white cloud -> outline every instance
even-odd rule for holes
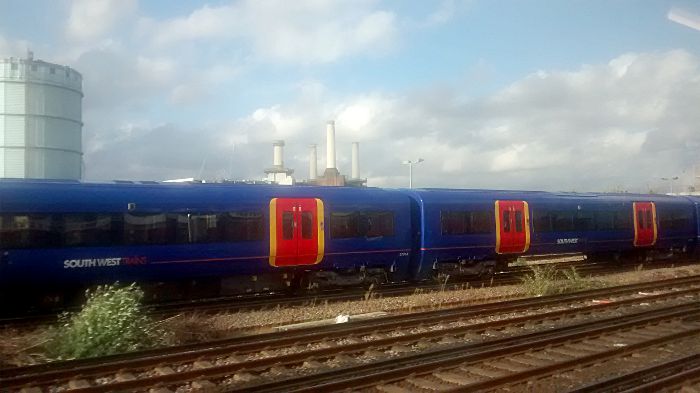
[[[372,186],[406,186],[408,172],[401,160],[424,158],[424,162],[414,168],[414,184],[421,186],[597,191],[623,188],[642,192],[661,183],[658,179],[679,173],[696,163],[700,150],[700,112],[696,110],[700,97],[700,58],[683,51],[671,51],[664,53],[623,54],[605,64],[587,65],[568,71],[548,70],[532,74],[491,95],[478,99],[465,99],[458,84],[447,90],[423,90],[400,95],[375,92],[348,97],[337,97],[318,81],[307,80],[298,84],[298,100],[261,107],[227,124],[212,124],[196,131],[199,139],[192,146],[180,145],[177,140],[193,140],[192,131],[170,126],[130,133],[116,145],[107,145],[85,157],[94,167],[87,172],[101,174],[107,178],[143,178],[190,177],[207,154],[208,176],[230,172],[231,146],[236,143],[236,178],[258,178],[271,161],[271,140],[286,139],[285,163],[295,169],[301,179],[307,172],[308,143],[319,144],[319,167],[323,167],[326,119],[336,119],[339,170],[343,173],[349,173],[351,141],[360,141],[362,176],[369,178]],[[123,176],[116,176],[125,169],[109,163],[105,157],[119,156],[116,149],[140,152],[128,154],[137,164]],[[175,156],[183,161],[176,169],[168,158]],[[169,141],[164,147],[154,142],[161,135]]]
[[[134,13],[137,8],[137,0],[73,0],[71,4],[69,16],[66,27],[66,33],[69,38],[78,41],[91,41],[100,39],[114,28],[116,24],[126,17]]]
[[[700,31],[700,15],[694,14],[686,10],[674,7],[668,11],[667,18],[672,21],[690,28]]]
[[[142,21],[142,35],[152,37],[153,44],[162,49],[173,45],[202,40],[216,40],[226,42],[236,42],[243,47],[249,47],[260,58],[270,60],[304,64],[329,63],[344,57],[362,54],[380,54],[392,49],[397,36],[396,16],[391,12],[376,9],[373,1],[352,1],[346,0],[320,1],[310,0],[290,2],[282,0],[259,1],[248,0],[215,7],[206,5],[186,16],[163,21]]]
[[[30,42],[23,40],[9,40],[0,35],[0,53],[4,57],[25,57],[28,49],[31,49]]]

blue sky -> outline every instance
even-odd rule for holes
[[[307,144],[318,143],[323,154],[325,121],[337,120],[339,169],[348,173],[350,141],[361,141],[362,174],[375,186],[403,186],[408,182],[402,159],[426,158],[413,176],[420,186],[516,188],[556,190],[666,190],[661,177],[680,175],[679,186],[693,184],[693,166],[700,163],[700,130],[691,126],[700,123],[693,103],[700,97],[700,21],[700,5],[695,1],[376,1],[372,0],[284,1],[147,1],[127,0],[23,1],[5,0],[0,18],[0,56],[23,56],[29,47],[39,59],[72,66],[84,75],[84,148],[87,180],[130,179],[161,179],[177,177],[259,178],[272,159],[271,140],[286,139],[285,161],[303,180],[307,172]]]

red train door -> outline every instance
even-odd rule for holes
[[[527,202],[523,201],[495,201],[495,207],[496,229],[496,252],[500,254],[515,253],[522,253],[528,250],[530,243],[529,214],[529,210]]]
[[[270,265],[279,267],[317,264],[322,260],[324,253],[324,210],[323,203],[320,199],[312,198],[275,198],[270,201],[270,252],[269,261]]]
[[[641,247],[654,245],[657,239],[657,229],[655,204],[652,202],[633,202],[634,222],[634,228],[635,232],[634,241],[634,246]]]

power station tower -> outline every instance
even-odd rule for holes
[[[0,177],[5,178],[74,179],[79,180],[82,176],[82,75],[69,67],[50,63],[34,59],[32,52],[28,52],[26,59],[10,58],[0,59]]]

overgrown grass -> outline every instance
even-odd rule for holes
[[[573,267],[569,269],[560,271],[553,265],[541,265],[537,266],[531,266],[532,273],[526,275],[521,278],[521,282],[525,288],[526,293],[532,296],[540,296],[557,294],[599,288],[604,285],[602,282],[594,280],[589,277],[582,277],[577,270]],[[560,272],[565,277],[561,277]]]
[[[168,335],[147,316],[142,313],[141,304],[144,294],[136,285],[127,286],[107,285],[86,291],[86,302],[79,312],[62,314],[59,318],[59,325],[51,333],[51,339],[47,345],[48,355],[56,359],[69,359],[102,356],[148,348],[164,343]]]

